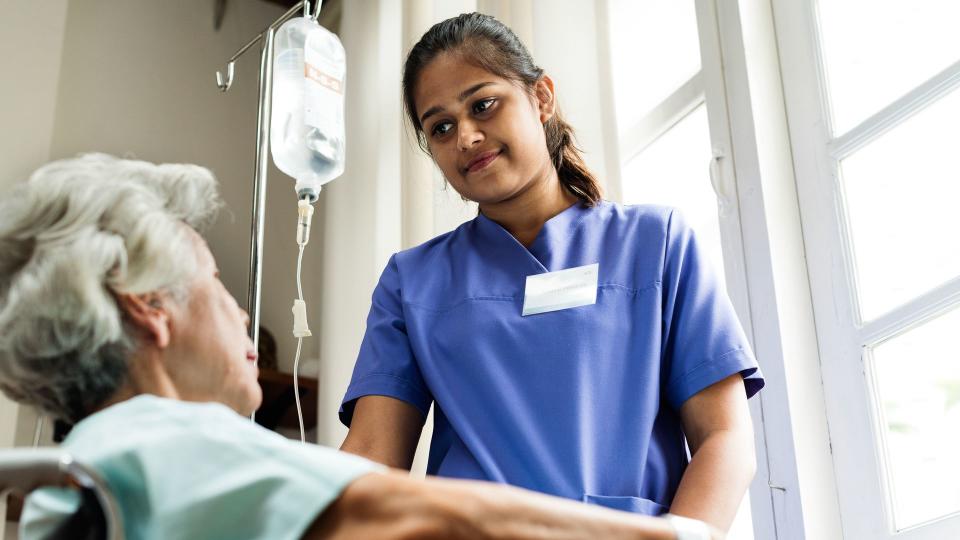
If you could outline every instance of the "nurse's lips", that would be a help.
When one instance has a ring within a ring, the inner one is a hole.
[[[483,169],[495,160],[500,155],[500,151],[487,151],[478,155],[469,161],[464,168],[466,173],[476,172]]]

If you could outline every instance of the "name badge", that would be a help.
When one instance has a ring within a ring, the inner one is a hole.
[[[595,304],[597,293],[599,263],[542,274],[527,276],[522,316],[526,316],[576,307]]]

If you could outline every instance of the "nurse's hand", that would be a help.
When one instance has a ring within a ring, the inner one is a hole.
[[[349,432],[340,450],[345,451],[394,468],[410,470],[425,419],[419,410],[411,404],[391,397],[371,395],[359,398],[355,406]]]

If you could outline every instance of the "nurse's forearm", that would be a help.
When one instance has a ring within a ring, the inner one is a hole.
[[[490,483],[438,479],[414,480],[405,475],[387,474],[369,474],[353,482],[308,532],[307,538],[343,539],[354,538],[445,540],[495,540],[502,539],[525,540],[620,540],[672,540],[676,537],[671,526],[661,519],[615,511]]]
[[[366,396],[359,399],[355,406],[352,423],[347,436],[340,449],[342,450],[391,467],[410,470],[424,421],[424,417],[420,411],[410,404],[394,398],[382,396]]]
[[[713,431],[702,443],[693,456],[684,474],[670,509],[671,513],[704,521],[724,531],[729,529],[741,501],[755,473],[756,466],[752,432],[748,430]]]

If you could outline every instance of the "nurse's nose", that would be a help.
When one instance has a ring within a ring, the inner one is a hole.
[[[458,146],[460,150],[464,152],[471,149],[483,141],[485,137],[483,133],[474,122],[467,120],[459,123],[458,128]]]

